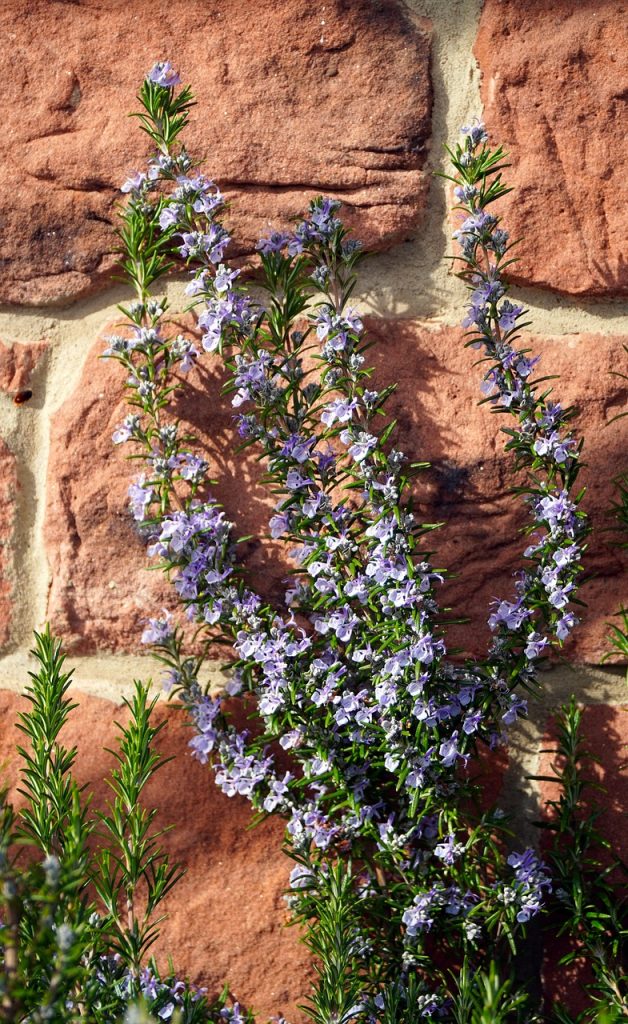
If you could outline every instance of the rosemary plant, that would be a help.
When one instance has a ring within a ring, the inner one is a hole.
[[[363,319],[351,303],[363,252],[339,220],[339,202],[318,196],[292,232],[274,231],[258,242],[260,302],[224,260],[230,238],[222,220],[226,204],[218,188],[199,169],[181,141],[194,97],[167,61],[152,68],[140,90],[140,124],[154,148],[146,169],[125,181],[121,231],[122,260],[135,300],[120,307],[125,321],[105,352],[123,366],[131,412],[112,437],[115,443],[130,443],[145,469],[129,488],[133,518],[176,589],[184,615],[196,625],[197,654],[190,655],[181,618],[150,618],[143,635],[167,667],[166,683],[184,702],[196,731],[189,745],[201,762],[211,761],[222,791],[247,796],[260,816],[278,812],[287,818],[286,847],[295,860],[289,901],[317,960],[318,981],[305,1009],[314,1021],[532,1021],[538,1009],[515,979],[513,965],[529,920],[538,914],[552,885],[547,868],[532,850],[518,851],[501,810],[484,811],[473,773],[478,750],[495,750],[537,689],[536,665],[576,627],[577,590],[587,525],[577,484],[582,444],[569,429],[575,410],[563,408],[537,371],[538,359],[517,345],[527,312],[507,298],[511,244],[491,205],[508,191],[502,180],[504,153],[491,147],[479,122],[465,128],[463,141],[451,151],[456,200],[465,217],[458,233],[460,275],[469,286],[468,341],[481,353],[484,400],[499,414],[529,517],[529,540],[511,598],[496,600],[488,616],[494,639],[480,660],[447,657],[445,623],[436,595],[447,574],[430,563],[432,525],[416,521],[412,485],[425,462],[412,462],[394,446],[395,426],[386,409],[394,384],[375,389]],[[231,524],[210,490],[209,465],[173,413],[172,399],[203,351],[223,360],[242,446],[255,448],[277,504],[267,529],[295,559],[283,609],[270,606],[248,583]],[[231,671],[230,695],[255,695],[257,729],[238,732],[220,696],[207,694],[198,682],[203,660],[217,651]],[[187,290],[199,329],[188,337],[175,328],[157,286],[173,265],[183,262],[193,273]],[[290,769],[278,768],[279,747],[291,757]]]
[[[591,769],[597,760],[587,748],[582,736],[582,712],[573,698],[562,708],[556,722],[557,747],[543,752],[554,754],[553,775],[534,777],[539,781],[559,784],[559,796],[548,802],[550,816],[539,825],[550,833],[549,860],[555,888],[550,909],[554,934],[569,937],[571,949],[561,958],[560,965],[586,961],[592,973],[592,983],[585,988],[590,1006],[575,1019],[580,1024],[588,1024],[598,1019],[598,1011],[606,1011],[608,1020],[620,1021],[628,1019],[628,974],[626,970],[626,942],[628,938],[628,905],[625,888],[626,866],[613,852],[611,844],[599,828],[601,809],[595,802],[593,794],[603,788],[591,779]],[[564,1024],[570,1024],[575,1020],[562,1006],[553,1007],[551,1019]]]
[[[25,803],[14,810],[3,791],[0,813],[0,1020],[12,1024],[71,1024],[113,1024],[118,1021],[171,1020],[184,1024],[200,1024],[225,1020],[226,992],[218,1002],[209,1002],[202,991],[180,980],[169,971],[164,977],[147,954],[159,933],[158,906],[182,873],[159,843],[162,832],[153,829],[155,811],[142,806],[143,788],[165,762],[153,745],[161,727],[150,724],[155,700],[149,701],[146,688],[136,682],[134,697],[126,703],[130,722],[121,727],[115,767],[108,781],[113,795],[108,812],[92,816],[89,797],[71,775],[77,751],[63,746],[61,731],[75,705],[68,694],[72,673],[65,673],[60,644],[47,630],[34,636],[38,668],[25,692],[31,708],[19,716],[19,726],[27,742],[18,749],[22,762],[20,793]]]

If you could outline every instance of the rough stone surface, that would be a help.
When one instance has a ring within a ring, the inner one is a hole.
[[[256,1008],[262,1020],[280,1012],[299,1024],[303,1019],[295,1009],[309,989],[309,959],[295,929],[286,928],[287,911],[283,896],[292,862],[281,852],[283,825],[278,818],[246,831],[252,815],[246,799],[228,799],[216,788],[210,770],[192,759],[186,749],[189,733],[183,713],[162,704],[155,711],[155,722],[168,721],[159,738],[159,748],[166,757],[173,757],[146,790],[146,805],[160,808],[156,826],[175,825],[163,841],[174,861],[180,861],[187,873],[164,905],[169,916],[155,952],[164,968],[171,953],[177,970],[208,989],[210,995],[218,994],[226,981],[243,1004]],[[113,756],[102,748],[116,746],[115,721],[126,722],[127,710],[102,699],[77,694],[80,706],[71,717],[62,735],[67,746],[78,745],[76,776],[79,784],[86,784],[95,795],[94,808],[103,809],[110,793],[104,779],[113,764]],[[0,691],[0,760],[6,767],[5,779],[14,792],[19,778],[14,746],[24,739],[14,725],[17,712],[28,708],[24,698]]]
[[[16,458],[1,437],[0,440],[0,649],[6,645],[10,638],[12,614],[12,595],[13,591],[11,546],[15,522],[15,504],[18,487]]]
[[[29,387],[32,375],[47,347],[46,342],[41,342],[29,344],[5,343],[0,340],[0,390],[8,393],[13,397],[19,397],[19,392]]]
[[[238,0],[148,0],[75,3],[9,0],[0,9],[0,28],[6,41],[6,166],[0,189],[0,217],[3,221],[1,300],[29,304],[62,302],[78,298],[108,279],[113,266],[116,191],[129,172],[141,167],[148,151],[135,121],[128,119],[140,81],[155,59],[171,56],[199,99],[187,140],[193,154],[207,159],[206,169],[234,202],[229,218],[235,232],[235,254],[249,252],[269,220],[283,223],[303,210],[311,195],[324,192],[345,200],[347,216],[369,247],[384,247],[408,234],[423,210],[428,181],[422,170],[430,129],[429,44],[425,24],[416,22],[393,0],[330,1],[322,7],[300,0],[255,0],[255,14]]]
[[[628,7],[617,0],[598,0],[594,3],[582,3],[577,0],[485,0],[475,50],[483,76],[482,93],[485,120],[494,142],[502,143],[510,155],[508,180],[515,190],[501,206],[512,238],[523,240],[516,250],[520,260],[511,273],[516,282],[552,288],[573,295],[611,295],[628,291],[628,266],[625,259],[625,239],[628,228],[626,179],[623,171],[628,153],[625,129],[628,76],[625,55],[628,45]]]
[[[587,793],[589,806],[595,805],[603,811],[596,825],[601,834],[610,842],[615,855],[625,859],[628,855],[628,838],[625,825],[626,809],[628,801],[628,775],[626,771],[628,744],[628,706],[599,706],[584,707],[581,730],[589,751],[600,763],[590,761],[586,773],[590,780],[604,787],[604,791],[591,791]],[[567,940],[561,939],[545,950],[544,984],[548,1006],[556,999],[575,1015],[590,1006],[581,985],[593,980],[585,962],[581,958],[566,966],[559,964],[559,960],[572,948]],[[546,801],[558,799],[559,786],[548,782],[538,783],[541,805],[545,808]],[[557,766],[557,760],[551,753],[541,754],[538,775],[552,776],[552,766]],[[547,723],[542,749],[552,749],[556,743],[555,719],[551,718]]]
[[[492,598],[509,595],[525,541],[516,534],[526,517],[519,503],[506,493],[512,482],[497,420],[486,406],[478,406],[479,370],[473,367],[477,354],[463,347],[462,331],[455,328],[429,329],[412,321],[368,320],[376,344],[370,351],[379,384],[399,381],[390,409],[399,422],[399,445],[414,459],[431,459],[432,469],[420,476],[416,486],[417,513],[425,522],[446,521],[448,525],[428,538],[437,551],[434,562],[460,574],[442,590],[441,602],[471,619],[469,625],[452,628],[451,641],[478,655],[485,649],[489,634],[486,619]],[[168,590],[158,573],[148,571],[144,549],[127,510],[126,489],[136,469],[111,442],[111,434],[125,414],[120,365],[97,359],[104,343],[98,342],[88,357],[79,386],[54,417],[48,479],[46,537],[52,577],[48,613],[55,629],[73,649],[87,651],[97,649],[136,650],[144,619],[169,603]],[[583,335],[530,340],[531,347],[542,356],[543,373],[561,375],[557,389],[564,404],[578,404],[581,410],[576,429],[585,431],[588,466],[581,473],[589,488],[587,507],[598,531],[587,554],[587,569],[592,578],[582,593],[589,607],[567,653],[578,661],[598,662],[606,651],[605,625],[622,601],[620,552],[599,531],[612,497],[610,480],[621,464],[622,433],[620,424],[606,426],[620,406],[623,392],[611,373],[624,338]],[[176,412],[199,438],[219,482],[214,490],[241,535],[265,533],[271,505],[259,482],[259,468],[250,454],[243,462],[232,454],[236,441],[231,408],[221,399],[217,362],[208,358],[189,380]],[[243,551],[254,585],[280,606],[287,565],[276,547],[252,539]]]
[[[124,373],[117,362],[99,359],[106,344],[99,339],[88,356],[76,391],[53,417],[47,489],[45,535],[51,573],[48,613],[51,623],[70,649],[83,652],[98,650],[138,650],[140,635],[147,617],[157,614],[162,606],[174,607],[171,590],[160,572],[149,571],[145,546],[128,511],[127,486],[141,467],[125,460],[125,445],[115,449],[110,436],[128,412],[123,391]],[[253,456],[233,458],[235,442],[232,407],[219,397],[222,384],[217,360],[208,359],[187,377],[184,395],[178,399],[173,411],[198,439],[220,483],[211,493],[223,502],[229,518],[236,523],[239,537],[265,532],[273,504],[259,484],[260,469]],[[252,582],[272,600],[281,601],[281,583],[288,565],[278,557],[277,547],[253,539],[240,548],[252,575]]]

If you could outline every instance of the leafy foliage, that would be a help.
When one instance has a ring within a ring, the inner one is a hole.
[[[116,764],[108,781],[114,795],[107,813],[90,814],[91,796],[78,786],[71,772],[78,752],[63,745],[60,733],[75,705],[70,698],[71,671],[66,674],[60,644],[47,629],[35,637],[38,668],[25,692],[31,709],[19,715],[18,726],[29,743],[18,748],[22,763],[20,792],[26,803],[16,811],[2,792],[0,818],[0,1022],[113,1024],[124,1016],[125,1022],[168,1020],[191,1024],[222,1020],[228,992],[217,1002],[208,1002],[203,992],[181,981],[170,972],[162,976],[154,960],[146,961],[146,954],[159,935],[158,906],[182,873],[178,865],[172,865],[159,840],[163,832],[152,827],[156,811],[142,806],[143,789],[165,762],[153,745],[161,727],[150,724],[155,700],[149,701],[147,689],[137,681],[133,698],[125,703],[129,712],[129,724],[120,727]]]
[[[625,890],[626,866],[614,856],[610,842],[599,828],[600,810],[592,795],[602,788],[591,779],[591,770],[597,759],[591,755],[582,737],[582,712],[572,696],[570,703],[562,708],[556,723],[557,747],[550,751],[557,759],[553,766],[553,776],[536,776],[536,781],[559,783],[559,797],[548,802],[550,817],[541,824],[552,835],[549,856],[555,888],[551,909],[554,935],[569,937],[571,948],[560,960],[561,965],[586,961],[594,978],[588,989],[591,1007],[577,1018],[579,1024],[596,1021],[598,1011],[609,1011],[611,1020],[623,1020],[628,1014],[628,975],[625,971],[628,933],[628,903]],[[566,1011],[558,1007],[554,1011],[557,1022],[571,1020]]]

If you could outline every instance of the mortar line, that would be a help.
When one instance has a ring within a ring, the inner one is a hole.
[[[587,706],[606,706],[619,707],[628,706],[628,691],[620,669],[581,665],[567,671],[561,667],[541,674],[541,692],[531,703],[531,709],[538,709],[539,714],[549,714],[575,691],[578,703]],[[102,682],[106,685],[125,686],[114,681],[122,676],[130,686],[134,678],[151,679],[158,685],[161,666],[149,652],[134,654],[130,653],[96,652],[85,654],[75,654],[70,650],[67,654],[67,666],[74,670],[75,683],[82,686],[84,681],[94,686]],[[25,647],[0,657],[0,689],[19,689],[22,679],[26,682],[28,670],[36,664]],[[218,660],[209,660],[205,667],[206,678],[216,685],[228,675],[222,671]]]

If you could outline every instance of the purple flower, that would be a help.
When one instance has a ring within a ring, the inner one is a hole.
[[[191,341],[180,334],[171,342],[170,349],[170,355],[175,360],[180,361],[179,371],[183,373],[188,373],[193,367],[195,361],[199,354],[197,349]]]
[[[499,322],[500,328],[505,332],[511,331],[516,325],[516,321],[524,312],[523,307],[515,305],[506,299],[502,304],[498,312]]]
[[[497,599],[492,603],[497,605],[497,610],[490,615],[488,620],[490,628],[494,630],[500,625],[511,631],[519,629],[522,624],[530,615],[530,611],[523,606],[523,598],[519,598],[516,602],[500,601]]]
[[[570,612],[566,612],[558,622],[555,628],[557,638],[562,641],[566,639],[573,628],[577,625],[579,621],[575,615]]]
[[[286,487],[290,490],[295,491],[307,486],[312,483],[311,479],[302,475],[297,469],[290,469],[286,475],[286,481],[285,479]]]
[[[303,732],[301,730],[295,729],[289,731],[279,738],[279,743],[282,748],[286,750],[297,748],[302,743],[304,736]]]
[[[172,88],[179,84],[181,80],[180,76],[176,71],[168,60],[156,62],[146,76],[147,80],[157,85],[168,88]]]
[[[315,874],[308,868],[304,865],[298,864],[290,871],[289,884],[291,889],[300,889],[312,886],[315,882]]]
[[[350,337],[359,334],[363,328],[363,322],[353,308],[347,307],[343,315],[338,314],[328,307],[322,307],[315,321],[317,337],[321,341],[327,341],[329,348],[335,352],[343,351],[349,344]]]
[[[273,515],[269,521],[269,524],[272,538],[277,539],[287,532],[288,532],[290,525],[290,512],[283,512]]]
[[[220,1012],[220,1017],[230,1024],[246,1024],[245,1016],[242,1014],[240,1004],[236,1001],[232,1008],[224,1007]]]
[[[174,629],[172,625],[172,615],[164,609],[164,616],[158,619],[149,619],[148,624],[142,632],[141,642],[145,644],[158,644],[162,645],[168,642],[174,634]]]
[[[265,255],[279,252],[287,246],[293,237],[288,233],[273,230],[267,237],[260,238],[256,245],[256,250]]]
[[[327,615],[314,620],[314,628],[320,633],[324,635],[331,631],[335,633],[336,637],[340,640],[344,642],[348,641],[359,622],[359,620],[349,607],[344,607]]]
[[[311,224],[315,226],[317,230],[319,238],[323,240],[331,236],[336,229],[341,226],[340,221],[333,216],[341,208],[341,201],[325,197],[321,197],[311,202],[309,211]]]
[[[549,525],[553,536],[562,526],[572,531],[575,521],[574,513],[576,505],[571,501],[567,491],[563,490],[557,493],[547,495],[535,503],[536,518],[540,522],[546,521]]]
[[[470,735],[477,731],[478,728],[484,717],[481,711],[475,711],[466,715],[463,722],[463,731],[466,735]]]
[[[549,601],[552,606],[557,609],[562,609],[570,600],[569,595],[575,588],[574,583],[568,583],[557,587],[549,593]]]
[[[546,866],[535,854],[533,850],[528,849],[521,853],[513,853],[508,858],[506,863],[514,869],[515,881],[514,900],[521,908],[517,914],[517,920],[522,923],[527,921],[538,913],[542,906],[544,889],[552,892],[552,883]]]
[[[526,715],[528,707],[527,701],[511,693],[508,707],[501,717],[505,725],[509,726],[515,723],[519,715]]]
[[[565,547],[557,548],[554,552],[552,557],[558,568],[561,569],[578,560],[580,556],[580,550],[576,544],[572,544]]]
[[[229,299],[221,298],[219,299],[211,299],[202,313],[198,316],[198,324],[204,331],[202,338],[202,344],[205,351],[212,352],[216,350],[220,343],[224,327],[231,322],[234,310],[233,303]]]
[[[443,861],[446,865],[451,866],[462,853],[465,848],[464,844],[455,842],[455,837],[454,833],[450,833],[440,844],[436,845],[434,852],[435,856]]]
[[[465,759],[465,755],[460,754],[458,747],[458,731],[455,731],[450,738],[442,742],[439,748],[439,755],[444,766],[449,767],[453,766],[458,758]]]
[[[123,422],[112,435],[112,440],[114,444],[119,444],[127,441],[133,438],[137,438],[140,430],[140,418],[138,415],[128,414]]]
[[[468,136],[472,147],[475,148],[481,143],[488,141],[488,136],[484,124],[476,115],[470,123],[461,127],[461,133]]]
[[[270,785],[270,792],[263,802],[264,810],[270,813],[274,811],[279,805],[285,805],[287,802],[287,797],[290,791],[289,784],[295,777],[289,772],[286,772],[283,779],[274,779]]]
[[[141,194],[147,182],[147,175],[142,172],[137,172],[130,176],[121,186],[120,191],[124,193],[132,193],[137,196]]]
[[[213,264],[218,264],[222,260],[225,250],[230,240],[229,234],[219,225],[215,223],[211,223],[207,232],[194,231],[181,233],[183,243],[179,248],[180,255],[185,259],[202,258],[207,256]]]
[[[366,585],[366,579],[363,575],[359,574],[346,582],[343,589],[346,596],[359,600],[362,604],[368,600],[368,589]]]
[[[146,518],[147,510],[154,498],[154,492],[152,487],[145,485],[145,475],[141,474],[129,487],[128,492],[133,516],[136,521],[141,522]]]
[[[191,483],[199,483],[205,475],[208,468],[208,463],[202,458],[191,453],[185,453],[183,457],[185,461],[179,471],[181,477]]]
[[[554,430],[547,435],[542,435],[538,436],[534,444],[534,450],[538,455],[543,456],[548,455],[553,457],[558,464],[564,463],[573,453],[576,443],[573,437],[569,437],[562,439],[558,431]]]
[[[529,634],[524,652],[527,658],[531,660],[538,658],[546,647],[549,645],[549,640],[538,633],[534,631]]]
[[[178,204],[172,203],[163,208],[159,216],[159,225],[165,232],[168,228],[177,226],[180,222],[184,212],[183,207]]]
[[[344,423],[352,419],[353,413],[358,407],[359,403],[357,399],[338,399],[326,405],[321,416],[321,420],[326,426],[331,427],[336,421]]]
[[[217,267],[214,279],[214,286],[217,292],[221,293],[229,291],[232,283],[240,274],[240,270],[236,269],[230,271],[224,264],[220,263]]]
[[[363,431],[358,431],[354,438],[349,430],[346,429],[341,432],[340,437],[341,441],[349,447],[349,453],[358,463],[364,461],[367,457],[370,451],[377,446],[378,438]]]
[[[402,916],[402,921],[406,928],[406,935],[411,938],[423,931],[429,931],[434,922],[434,910],[442,905],[442,893],[435,887],[430,890],[415,896],[412,906],[405,911]]]
[[[454,189],[454,196],[460,203],[471,204],[475,200],[479,193],[477,187],[464,183],[461,185],[457,185]]]

